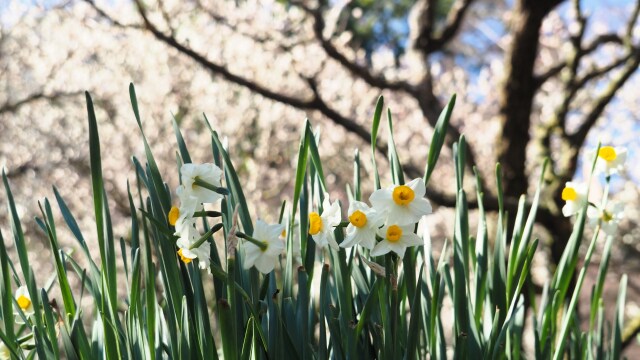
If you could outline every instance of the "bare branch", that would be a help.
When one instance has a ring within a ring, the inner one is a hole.
[[[620,45],[625,44],[623,38],[618,35],[613,33],[600,35],[588,44],[582,47],[578,50],[580,57],[590,54],[596,51],[597,49],[606,44],[618,44]],[[553,66],[543,73],[536,76],[535,81],[538,88],[548,80],[556,76],[565,68],[570,64],[565,60]]]
[[[575,81],[575,87],[579,89],[585,87],[586,83],[592,80],[605,75],[629,61],[633,55],[633,53],[628,53],[605,66],[599,67],[595,67]]]
[[[83,0],[87,3],[97,12],[100,17],[109,21],[113,25],[119,28],[129,28],[142,29],[142,27],[136,24],[126,24],[122,23],[110,15],[103,9],[96,4],[95,4],[94,0]]]
[[[216,13],[206,4],[199,0],[195,0],[199,9],[202,9],[214,22],[227,28],[235,33],[247,38],[259,44],[265,44],[274,39],[269,34],[265,35],[258,35],[242,29],[238,24],[233,22],[221,15]],[[302,40],[286,44],[280,42],[277,44],[278,48],[284,52],[288,52],[297,46],[305,45],[314,40],[311,36],[307,39],[302,39]]]
[[[441,48],[455,36],[464,18],[464,16],[469,7],[474,0],[457,0],[454,4],[448,15],[446,24],[443,30],[440,35],[432,40],[431,48],[436,49]]]
[[[19,100],[12,103],[8,102],[0,106],[0,114],[9,113],[15,112],[21,107],[37,101],[44,100],[50,101],[50,102],[62,99],[63,98],[77,96],[84,93],[80,91],[68,92],[61,92],[63,91],[47,94],[40,92],[34,93],[24,98]]]
[[[402,81],[388,81],[384,76],[372,74],[367,67],[358,64],[354,61],[350,60],[335,47],[330,40],[325,38],[323,34],[325,27],[325,22],[321,12],[321,8],[319,7],[312,9],[306,6],[301,6],[307,13],[311,15],[314,21],[314,33],[316,38],[329,57],[335,60],[357,77],[359,77],[370,85],[381,89],[402,90],[415,95],[415,90],[409,83]]]
[[[212,62],[203,55],[199,53],[179,42],[173,37],[162,32],[149,20],[143,5],[139,0],[135,0],[139,12],[147,29],[159,40],[195,61],[205,68],[221,76],[231,82],[235,83],[261,95],[267,98],[299,108],[306,109],[312,108],[312,101],[299,98],[274,91],[243,77],[230,72],[225,66]]]
[[[607,106],[611,101],[617,92],[635,72],[640,64],[640,49],[635,49],[630,59],[626,63],[623,69],[619,72],[615,78],[593,103],[594,104],[580,127],[576,133],[569,136],[571,144],[578,148],[582,147],[590,129],[593,127]]]
[[[541,74],[537,75],[534,79],[536,88],[540,88],[545,82],[552,78],[556,76],[567,66],[567,62],[562,62],[558,64],[548,69],[548,70]]]
[[[575,149],[580,149],[583,145],[590,130],[595,124],[615,95],[637,69],[640,64],[640,48],[632,46],[633,36],[632,31],[640,13],[640,1],[637,1],[633,11],[627,23],[627,31],[624,38],[616,34],[607,34],[601,35],[585,47],[581,47],[581,41],[574,43],[575,52],[573,58],[569,60],[571,65],[571,73],[565,84],[565,91],[563,103],[556,113],[556,118],[565,141]],[[603,76],[620,67],[623,66],[603,92],[592,102],[592,106],[585,116],[581,126],[574,134],[567,135],[565,127],[565,120],[572,102],[579,89],[583,88],[589,81]],[[608,43],[624,44],[627,50],[626,54],[604,66],[591,69],[580,78],[577,74],[577,69],[583,56],[597,50],[599,46]],[[562,175],[562,180],[567,180],[572,177],[577,166],[578,150],[569,155],[566,170]],[[583,15],[579,14],[579,5],[577,5],[579,19]]]
[[[633,38],[633,31],[636,24],[640,15],[640,0],[638,1],[637,1],[629,21],[627,24],[627,26],[625,34],[625,41],[626,45],[630,46]]]
[[[429,0],[424,6],[424,14],[420,15],[419,24],[420,28],[419,35],[414,44],[415,48],[419,49],[426,54],[430,54],[440,50],[456,35],[462,23],[467,10],[474,0],[456,0],[449,12],[445,25],[439,34],[435,35],[433,26],[435,13],[435,2]]]
[[[609,33],[607,34],[603,34],[598,36],[587,45],[583,47],[582,51],[585,55],[593,52],[597,50],[600,46],[608,44],[618,44],[622,45],[624,42],[623,38],[617,34],[613,33]]]

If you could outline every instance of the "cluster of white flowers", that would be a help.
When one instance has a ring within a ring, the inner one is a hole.
[[[203,204],[214,204],[221,200],[226,192],[221,183],[223,173],[221,169],[212,163],[198,165],[190,164],[184,164],[181,168],[181,185],[175,190],[180,202],[180,207],[172,207],[168,215],[169,224],[175,227],[175,235],[179,237],[176,243],[178,256],[186,264],[198,258],[198,264],[201,269],[210,269],[210,256],[211,246],[207,240],[209,233],[202,235],[196,226],[198,215],[203,214],[204,208]],[[252,236],[236,231],[237,236],[245,240],[243,244],[244,254],[244,268],[248,269],[254,266],[261,272],[266,274],[273,270],[280,254],[282,253],[285,247],[281,237],[285,225],[277,224],[270,225],[261,220],[257,220]]]
[[[179,249],[177,253],[182,261],[187,264],[197,258],[200,269],[209,269],[210,259],[210,245],[196,228],[197,219],[196,214],[204,210],[203,203],[215,203],[222,199],[223,195],[217,190],[222,188],[222,170],[214,164],[207,163],[198,165],[190,164],[184,164],[181,168],[181,185],[177,187],[176,193],[180,202],[180,207],[172,207],[168,215],[169,224],[175,227],[175,235],[179,237],[176,244]]]
[[[404,185],[394,185],[374,191],[369,198],[371,205],[358,201],[351,201],[348,211],[348,222],[342,222],[342,215],[339,203],[330,201],[329,194],[325,193],[321,214],[317,212],[310,212],[308,232],[319,247],[329,246],[335,250],[359,245],[370,250],[372,256],[378,256],[393,252],[402,258],[408,247],[422,245],[423,241],[414,231],[416,224],[423,216],[432,213],[432,207],[425,197],[426,189],[423,179],[415,179]],[[175,226],[179,258],[187,264],[197,258],[200,268],[208,270],[210,263],[210,245],[206,240],[210,234],[201,235],[196,226],[196,219],[204,210],[203,203],[214,203],[223,198],[221,180],[223,171],[213,164],[192,165],[187,163],[181,167],[181,185],[175,190],[180,202],[180,207],[173,207],[168,215],[170,225]],[[246,270],[252,267],[265,274],[272,272],[285,248],[289,219],[285,217],[280,224],[270,224],[258,219],[251,235],[236,230],[235,235],[242,240],[243,266]],[[334,231],[341,231],[346,226],[345,240],[338,246]],[[299,256],[299,244],[294,243],[292,256]],[[294,221],[292,228],[294,232],[298,230],[299,225]],[[289,238],[294,242],[299,236],[293,234]]]
[[[421,217],[432,212],[432,208],[429,202],[425,197],[426,189],[423,179],[415,179],[405,185],[393,185],[387,188],[377,190],[372,193],[369,199],[371,206],[359,201],[351,201],[348,210],[348,222],[345,239],[339,246],[344,248],[358,245],[371,250],[371,256],[379,256],[394,251],[398,256],[403,257],[407,247],[421,245],[423,241],[419,236],[414,233],[415,225]],[[328,245],[335,249],[339,249],[334,232],[341,223],[341,211],[337,202],[330,203],[329,195],[325,193],[322,213],[312,212],[309,216],[309,232],[318,246],[323,247]]]
[[[604,174],[609,182],[610,176],[624,172],[624,164],[626,160],[627,150],[624,148],[608,146],[601,146],[597,152],[593,151],[590,154],[592,159],[596,155],[594,175]],[[605,198],[600,205],[589,203],[587,214],[592,224],[600,224],[601,229],[608,235],[614,235],[618,225],[622,218],[622,212],[623,208],[622,204],[616,203],[607,203]],[[562,199],[566,202],[562,210],[563,215],[567,217],[578,213],[588,202],[587,184],[576,182],[567,182],[561,194]]]

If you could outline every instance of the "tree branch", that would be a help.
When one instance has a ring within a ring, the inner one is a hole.
[[[323,34],[325,27],[325,22],[320,7],[313,9],[303,5],[298,5],[312,17],[314,22],[313,27],[315,37],[330,58],[335,60],[354,75],[371,85],[380,89],[401,90],[411,94],[415,94],[415,90],[409,83],[402,81],[389,81],[384,76],[371,73],[367,67],[358,64],[354,61],[350,60],[333,45],[330,39],[326,39]]]
[[[562,62],[558,64],[554,66],[553,66],[546,71],[541,74],[535,76],[534,80],[536,88],[540,88],[545,82],[552,78],[556,76],[567,66],[567,62]]]
[[[583,87],[589,81],[607,74],[620,66],[624,66],[617,74],[604,91],[597,97],[578,130],[573,134],[565,136],[568,143],[575,149],[579,149],[583,146],[588,134],[617,92],[635,72],[640,64],[640,47],[633,47],[633,30],[640,14],[640,0],[636,4],[626,25],[626,32],[624,38],[609,34],[600,36],[589,45],[581,49],[580,54],[585,54],[595,50],[600,45],[609,42],[622,43],[627,49],[627,54],[602,67],[593,69],[580,78],[575,80],[575,73],[566,92],[565,98],[566,108],[579,89]],[[579,152],[575,151],[569,157],[567,169],[562,176],[562,180],[570,180],[576,169]],[[559,114],[563,125],[567,112]],[[562,130],[565,135],[566,131],[563,126]]]
[[[136,24],[126,24],[122,23],[108,14],[107,12],[96,4],[94,0],[83,0],[88,4],[97,12],[100,17],[109,21],[113,25],[119,28],[129,28],[142,29],[142,27]]]
[[[438,35],[434,34],[435,8],[436,2],[432,1],[426,1],[423,6],[423,12],[419,17],[418,23],[420,27],[419,34],[414,44],[414,48],[421,50],[424,54],[430,54],[440,50],[455,37],[463,21],[465,14],[474,0],[456,0],[448,14],[446,22],[442,30]]]
[[[40,100],[55,101],[67,97],[73,97],[84,93],[80,91],[70,92],[65,92],[61,91],[50,94],[46,94],[42,92],[33,93],[26,97],[12,103],[8,102],[0,106],[0,114],[16,112],[20,107]]]
[[[627,60],[625,66],[616,77],[609,85],[605,91],[592,103],[594,104],[577,132],[569,136],[571,144],[579,148],[583,145],[590,130],[595,124],[598,119],[617,92],[626,82],[640,66],[640,49],[636,48],[633,52],[631,58]]]

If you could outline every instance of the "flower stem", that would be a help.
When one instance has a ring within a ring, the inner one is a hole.
[[[267,249],[268,245],[263,241],[258,240],[252,237],[241,232],[236,232],[236,236],[240,238],[244,239],[259,247],[263,252]]]
[[[199,247],[212,235],[223,227],[222,223],[219,223],[215,225],[197,241],[191,245],[190,245],[188,249],[191,250]]]
[[[193,217],[221,217],[222,215],[220,212],[216,211],[196,211],[198,212],[194,212]]]
[[[338,228],[342,227],[346,227],[351,223],[348,221],[343,221],[341,222],[337,225],[334,227]]]
[[[213,191],[222,195],[229,195],[229,190],[223,187],[218,187],[203,180],[198,177],[194,177],[194,184],[199,186],[210,190]]]

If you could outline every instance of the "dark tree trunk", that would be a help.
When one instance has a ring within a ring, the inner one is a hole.
[[[505,78],[500,99],[500,116],[502,123],[502,132],[497,140],[498,144],[498,161],[502,164],[504,173],[504,188],[505,196],[514,199],[527,192],[529,175],[526,170],[526,151],[531,139],[531,116],[533,109],[533,102],[537,87],[534,69],[535,61],[537,56],[541,25],[544,19],[554,7],[564,0],[517,0],[511,24],[511,30],[513,38],[510,48],[505,57]],[[559,261],[572,229],[570,221],[559,215],[539,218],[541,224],[552,234],[551,257],[556,265]],[[563,206],[558,199],[554,199],[557,205]],[[514,219],[516,214],[512,214],[509,218]]]
[[[512,197],[517,197],[527,192],[528,182],[528,175],[526,171],[526,149],[530,139],[530,120],[534,96],[537,89],[534,73],[534,66],[538,49],[540,28],[545,17],[562,0],[534,1],[519,0],[516,5],[511,23],[511,29],[513,36],[510,50],[506,53],[505,66],[505,78],[500,101],[500,115],[502,122],[502,132],[499,138],[498,161],[503,165],[505,180],[505,195]]]

